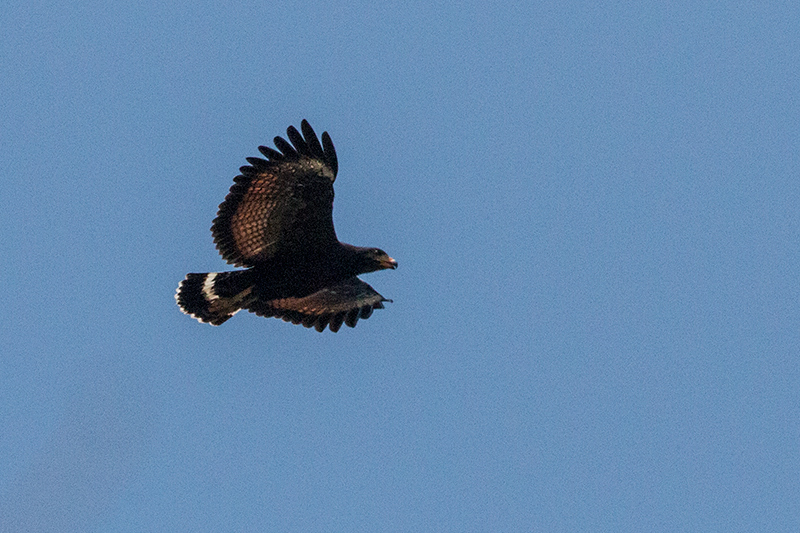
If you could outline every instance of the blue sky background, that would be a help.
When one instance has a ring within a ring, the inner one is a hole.
[[[800,8],[796,2],[415,2],[398,2],[252,2],[204,3],[14,2],[0,11],[0,138],[3,186],[0,234],[4,316],[0,340],[0,531],[798,531],[800,482]],[[354,328],[322,333],[243,313],[217,329],[180,314],[172,294],[186,272],[226,270],[207,230],[243,159],[304,118],[333,137],[340,163],[334,218],[342,241],[385,248],[401,268],[363,278],[394,302]]]

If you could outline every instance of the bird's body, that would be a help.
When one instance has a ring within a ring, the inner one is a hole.
[[[287,131],[291,144],[278,136],[274,141],[279,151],[262,146],[258,149],[269,159],[247,158],[250,165],[242,167],[211,228],[217,248],[224,259],[233,265],[249,267],[245,270],[216,273],[189,274],[178,288],[176,299],[182,310],[203,322],[219,325],[243,308],[262,316],[273,316],[322,331],[327,327],[336,332],[343,323],[353,327],[359,318],[367,318],[387,300],[358,278],[359,274],[396,267],[397,263],[382,250],[352,246],[338,241],[332,222],[333,186],[338,170],[336,154],[327,132],[322,134],[322,145],[305,119],[301,125],[302,135],[292,126]]]

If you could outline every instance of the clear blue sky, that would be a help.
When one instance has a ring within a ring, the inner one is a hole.
[[[0,11],[0,87],[2,327],[0,335],[0,531],[799,531],[800,515],[800,9],[796,2],[615,2],[274,2],[176,3],[168,0],[127,6],[105,2],[14,2]],[[342,241],[384,248],[401,267],[363,277],[393,303],[353,329],[321,333],[242,312],[217,329],[180,314],[172,294],[186,272],[228,269],[215,250],[208,227],[244,159],[304,118],[333,137],[340,163],[334,219]]]

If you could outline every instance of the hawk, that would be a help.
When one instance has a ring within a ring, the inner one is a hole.
[[[274,138],[275,149],[259,145],[259,150],[267,159],[249,157],[220,206],[211,228],[216,248],[227,263],[247,269],[236,271],[188,274],[178,287],[175,298],[182,311],[205,323],[221,325],[242,308],[264,317],[274,317],[320,331],[327,328],[336,333],[343,323],[353,328],[360,318],[366,319],[387,300],[366,283],[358,278],[359,274],[397,267],[397,262],[380,249],[359,247],[339,242],[335,232],[332,217],[334,194],[333,186],[338,170],[337,156],[329,134],[324,132],[320,141],[307,121],[303,119],[300,132],[291,125],[287,130],[288,141],[279,136]]]

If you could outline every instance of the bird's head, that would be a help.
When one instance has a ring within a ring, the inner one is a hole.
[[[380,249],[376,248],[368,248],[363,256],[365,272],[371,272],[386,269],[397,269],[397,261],[390,257],[387,253]]]

